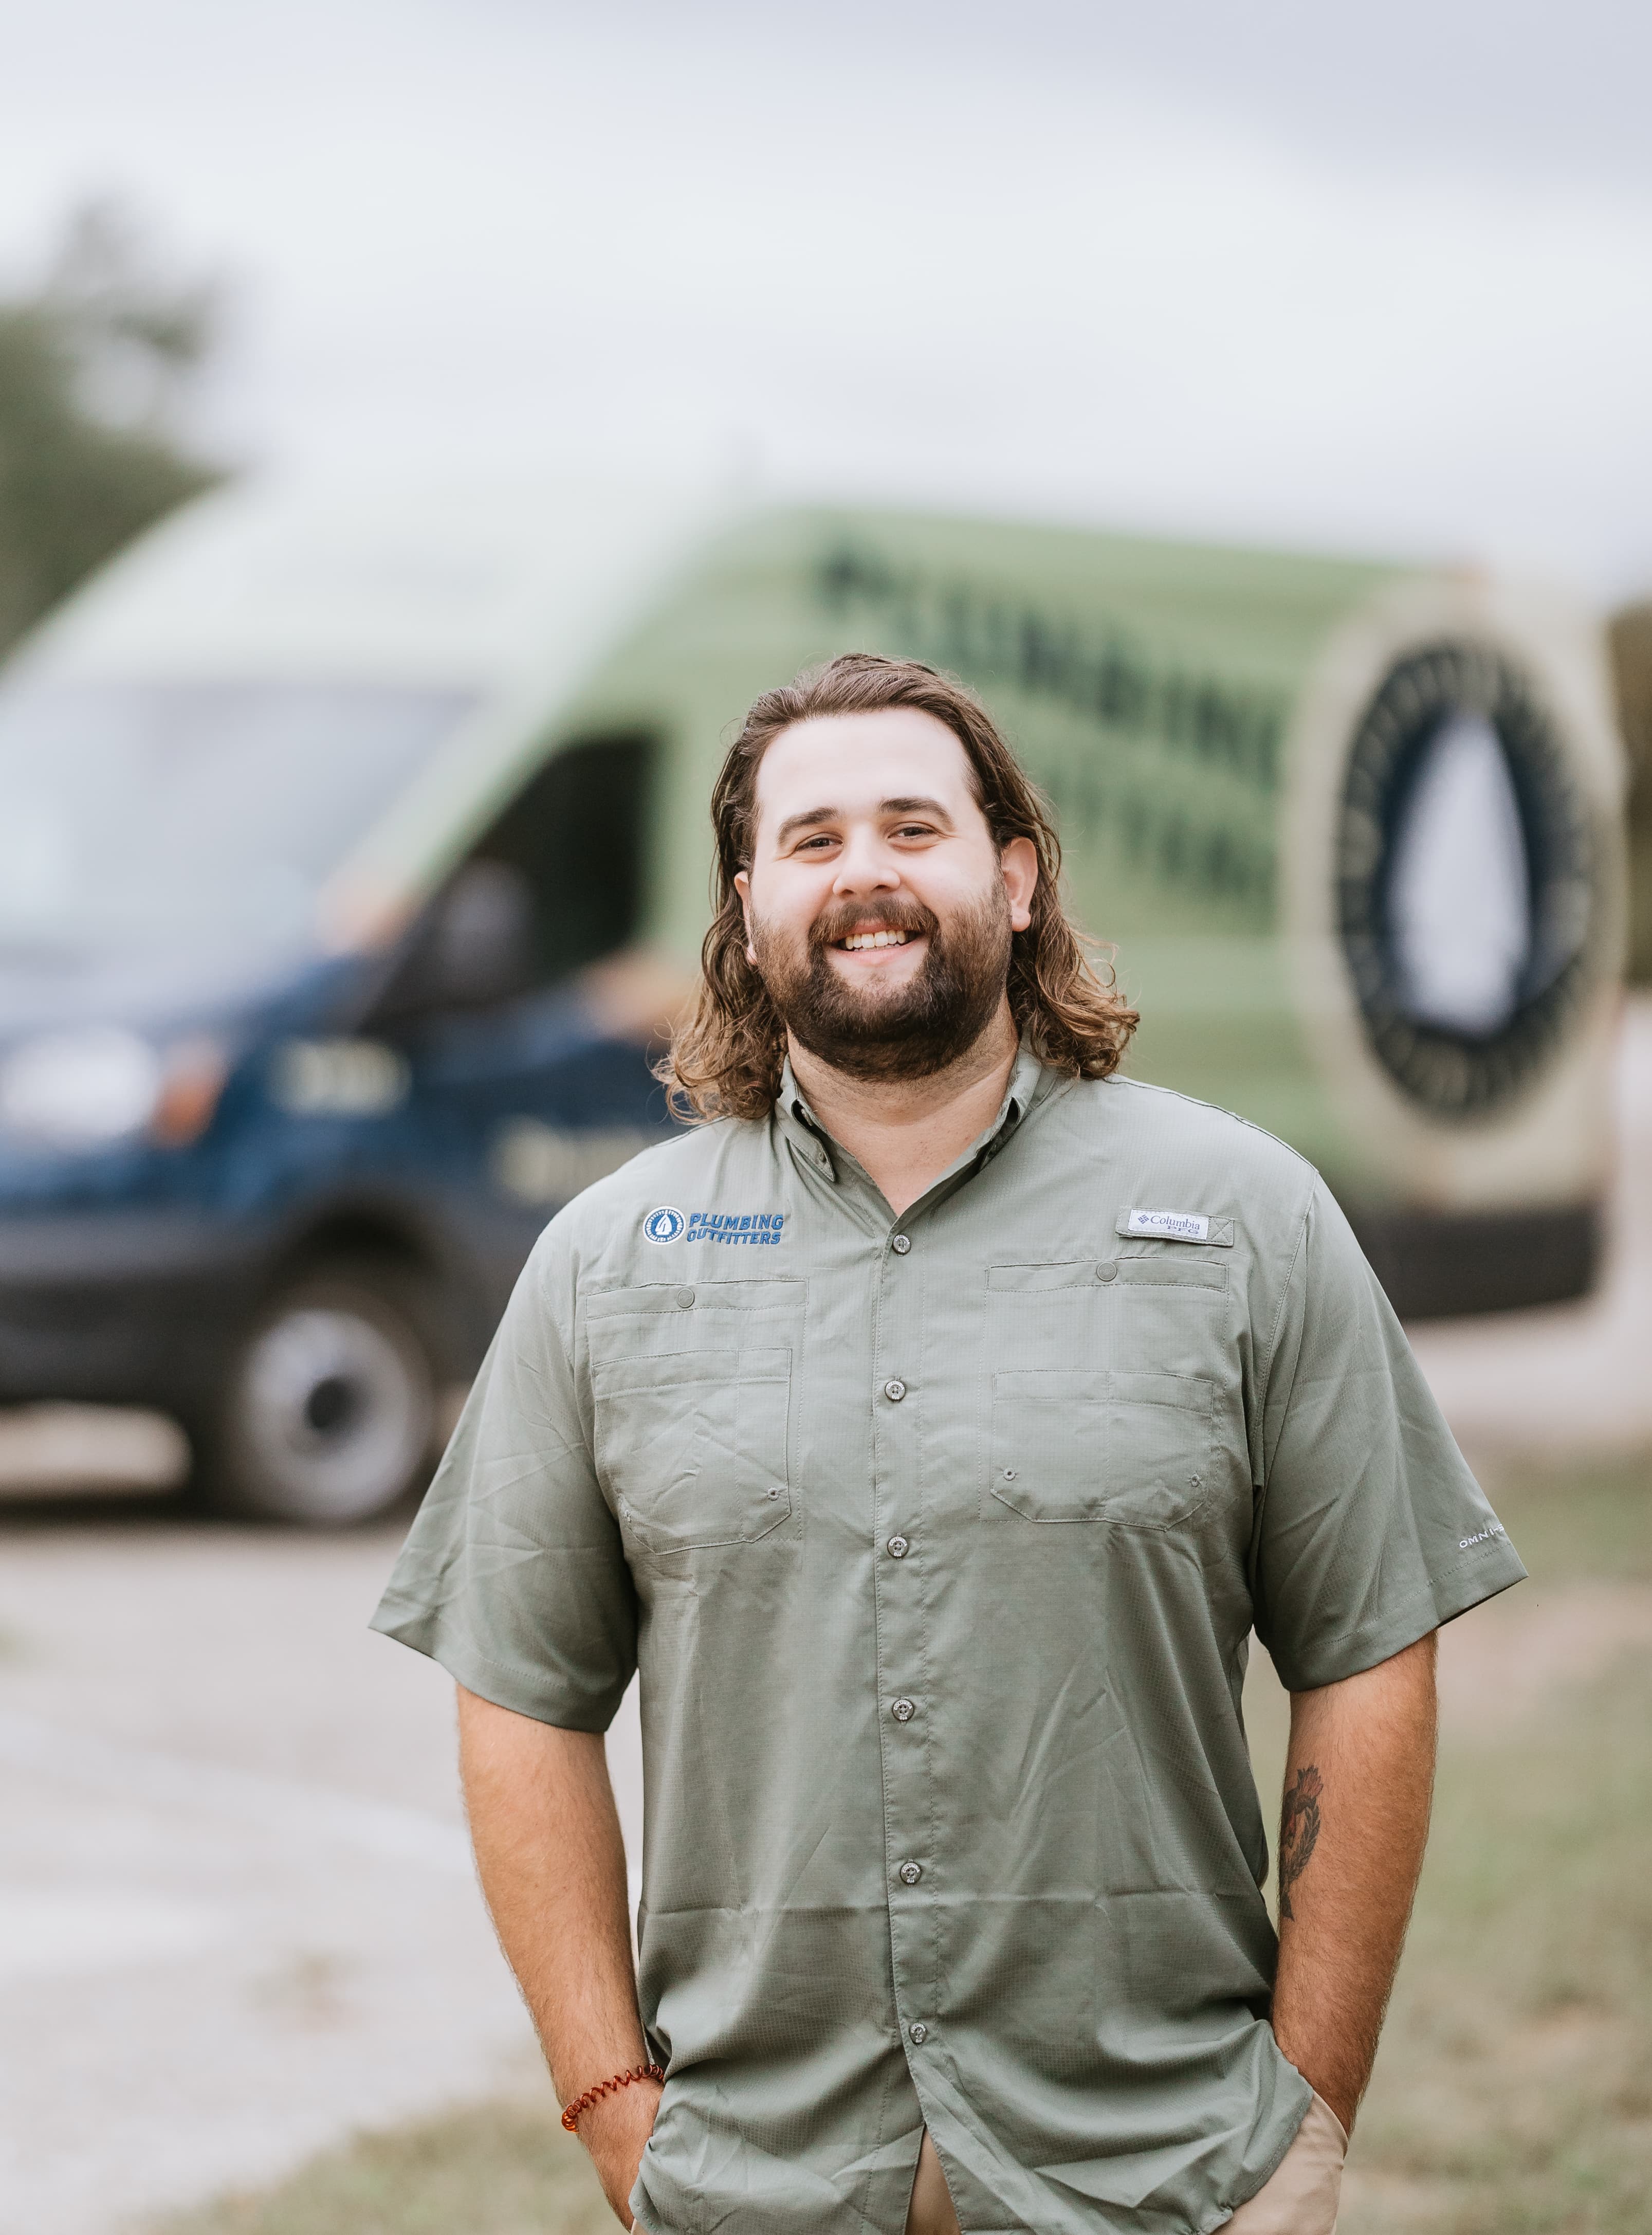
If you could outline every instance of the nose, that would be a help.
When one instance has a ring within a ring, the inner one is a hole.
[[[850,897],[898,888],[902,882],[898,859],[875,831],[863,828],[851,829],[838,862],[833,888],[834,896]]]

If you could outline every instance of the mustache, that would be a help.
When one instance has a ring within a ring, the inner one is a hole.
[[[887,901],[875,908],[862,902],[846,901],[828,905],[811,925],[808,936],[810,949],[818,952],[865,929],[878,927],[934,937],[939,928],[938,920],[928,908],[911,896],[891,895]]]

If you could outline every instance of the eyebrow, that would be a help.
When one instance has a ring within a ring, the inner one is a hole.
[[[888,797],[878,803],[879,816],[897,817],[922,813],[943,825],[950,832],[955,827],[950,815],[938,800],[924,796]],[[788,817],[777,830],[774,843],[780,847],[795,833],[841,819],[843,810],[836,806],[822,805]]]

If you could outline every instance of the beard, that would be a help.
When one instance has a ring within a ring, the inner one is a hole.
[[[802,951],[754,918],[751,935],[759,973],[789,1033],[816,1058],[857,1081],[882,1081],[929,1077],[947,1068],[971,1048],[998,1012],[1008,984],[1012,935],[1007,896],[996,880],[975,907],[958,910],[944,930],[931,911],[910,896],[894,895],[878,907],[845,901],[824,910],[811,926]],[[926,934],[929,944],[921,968],[904,983],[886,986],[872,979],[862,986],[846,981],[829,960],[829,949],[865,924]]]

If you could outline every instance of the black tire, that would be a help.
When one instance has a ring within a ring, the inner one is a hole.
[[[199,1480],[206,1501],[220,1511],[314,1529],[349,1527],[387,1512],[428,1478],[437,1412],[439,1341],[436,1300],[430,1282],[392,1260],[331,1259],[293,1273],[270,1294],[236,1344],[200,1444]]]

